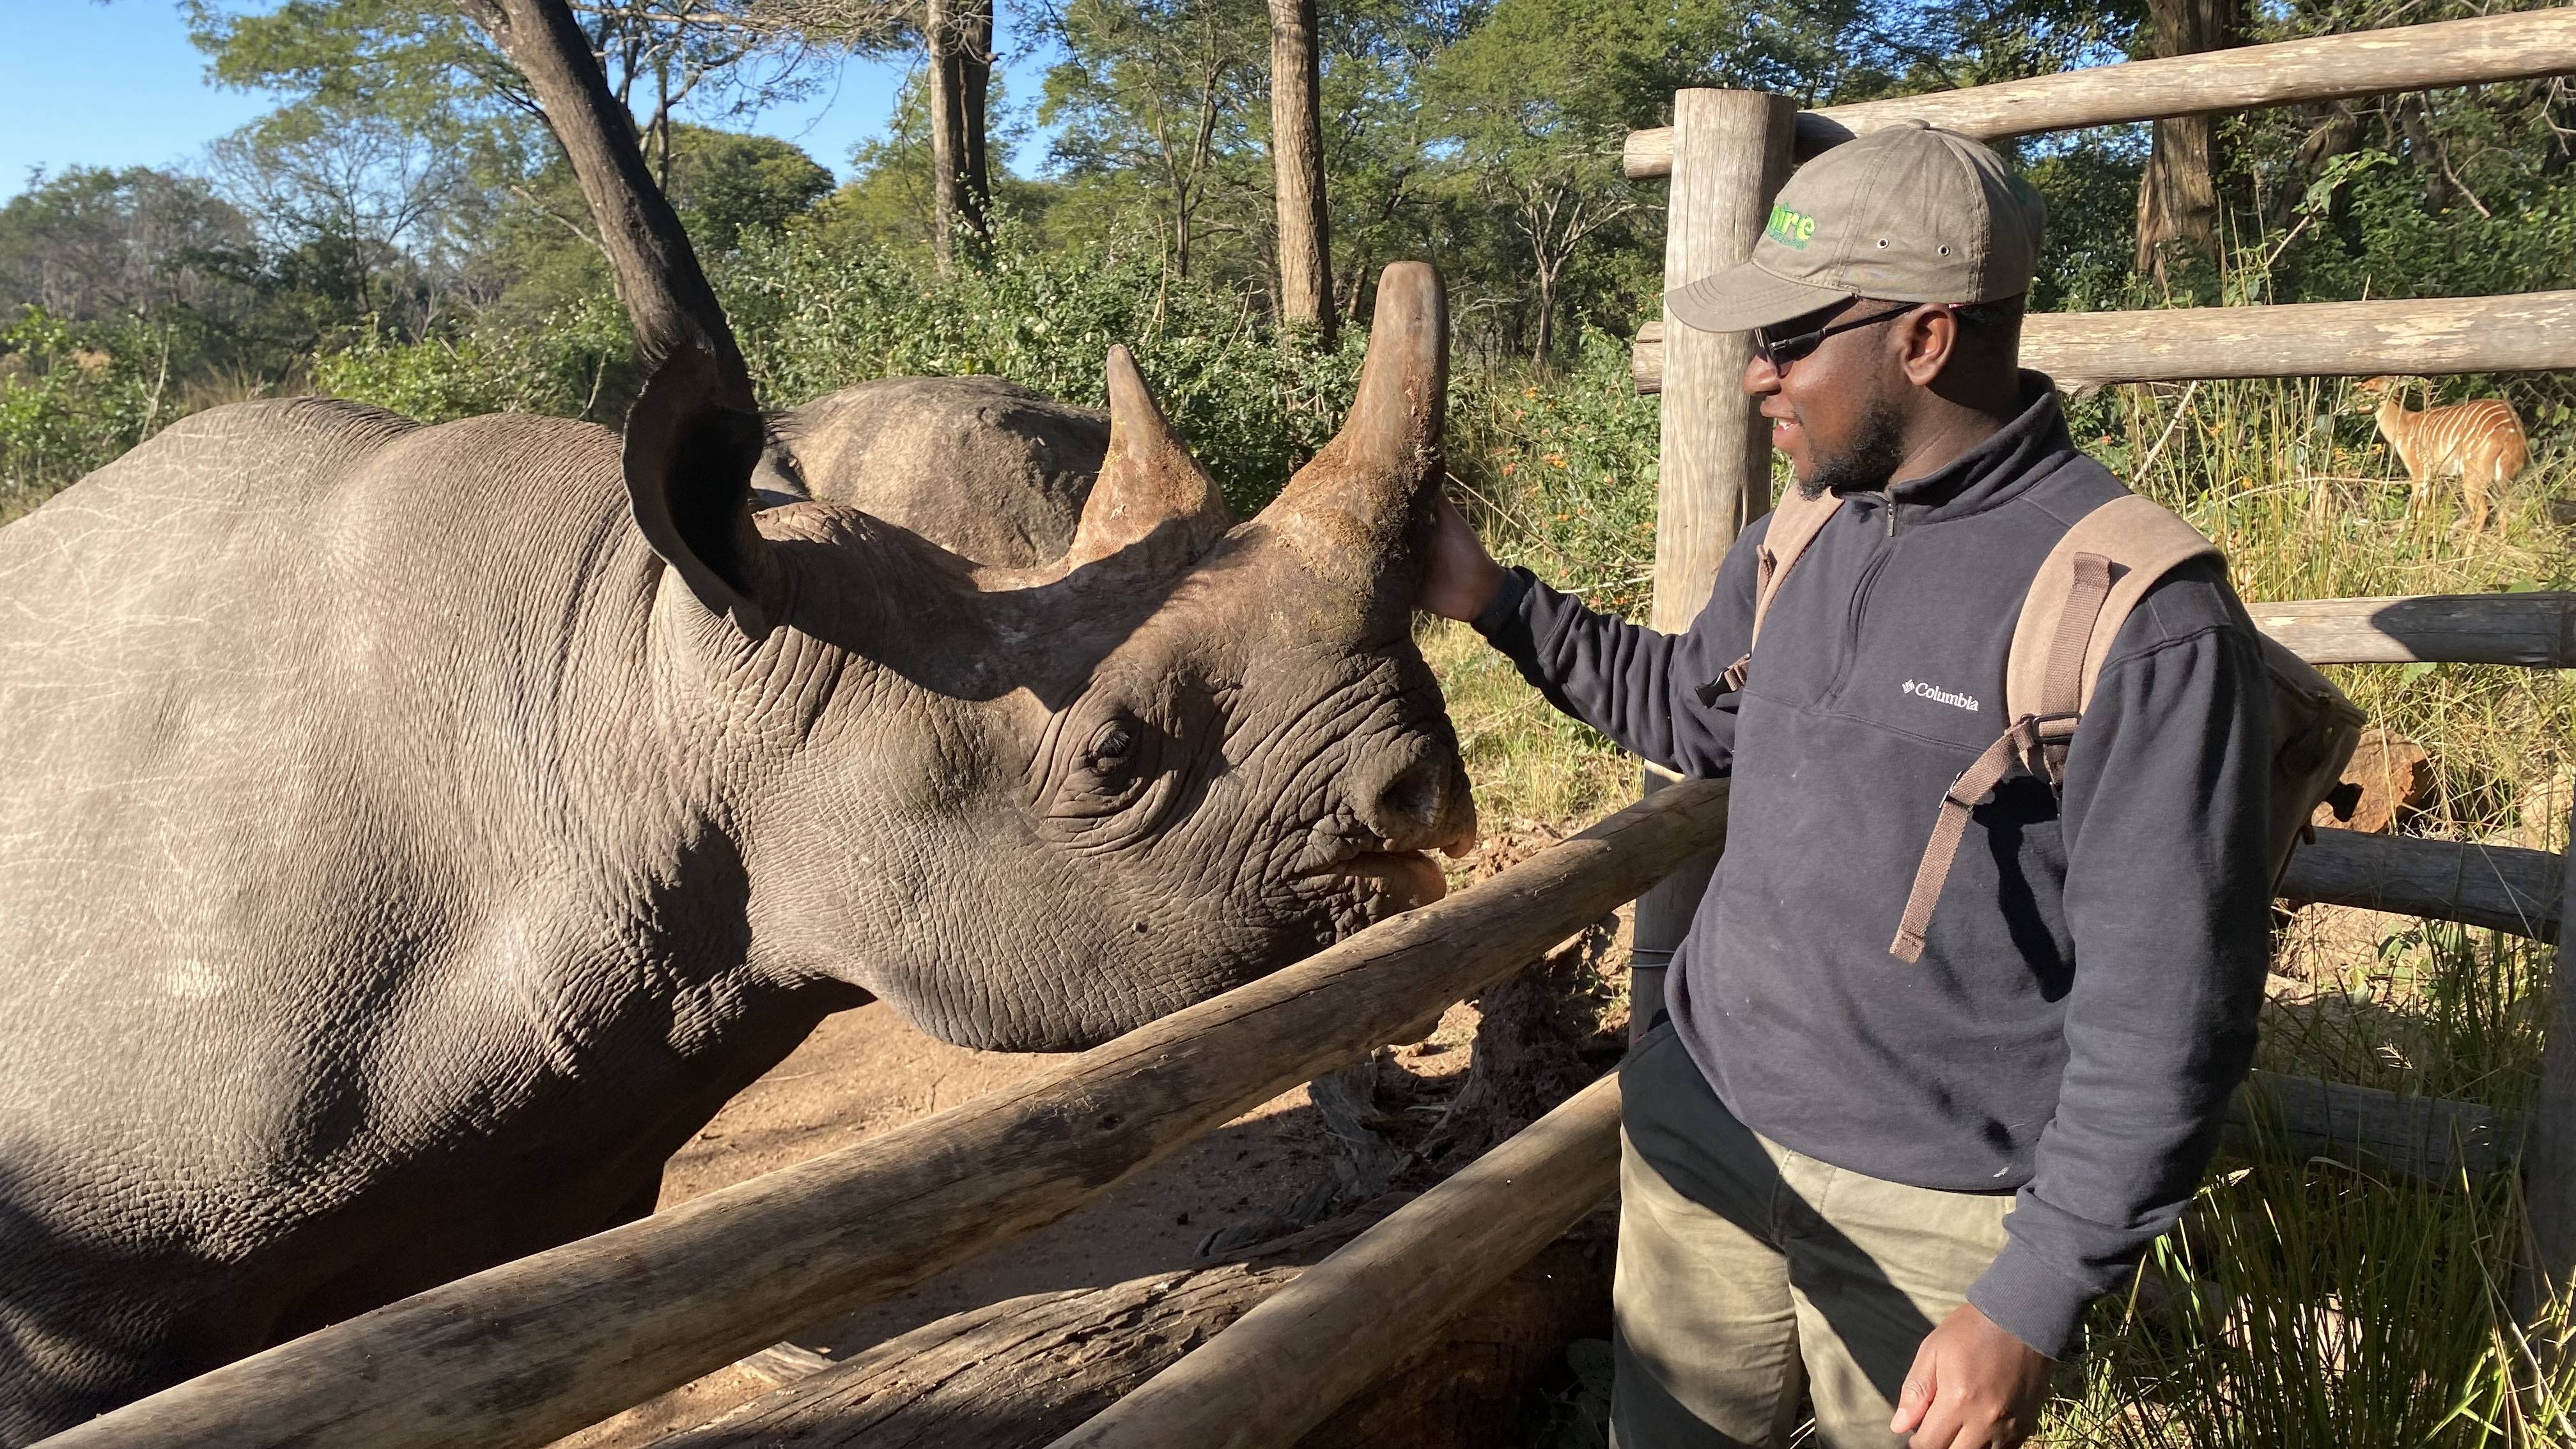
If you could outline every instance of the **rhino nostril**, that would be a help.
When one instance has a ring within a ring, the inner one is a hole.
[[[1404,850],[1446,846],[1458,832],[1450,818],[1457,810],[1459,789],[1446,762],[1435,759],[1415,759],[1364,797],[1359,807],[1364,823],[1389,849]]]
[[[1440,787],[1437,779],[1430,770],[1418,765],[1403,773],[1380,792],[1377,812],[1391,822],[1400,821],[1427,825],[1432,822],[1438,811]]]

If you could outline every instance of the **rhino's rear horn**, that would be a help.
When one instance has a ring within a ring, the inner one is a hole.
[[[1366,359],[1350,413],[1336,437],[1298,472],[1261,518],[1304,552],[1311,568],[1373,590],[1392,583],[1392,575],[1410,576],[1416,534],[1428,528],[1430,494],[1440,476],[1447,365],[1445,294],[1439,272],[1426,262],[1400,262],[1388,266],[1381,275]]]
[[[631,411],[624,431],[623,470],[635,523],[656,554],[672,567],[709,612],[730,617],[749,636],[766,634],[775,582],[775,564],[751,517],[750,479],[763,453],[764,431],[759,415],[728,405],[729,382],[719,365],[695,345],[682,345],[653,373]]]
[[[1175,435],[1126,346],[1112,345],[1106,363],[1111,432],[1102,468],[1085,504],[1066,565],[1077,568],[1117,555],[1156,572],[1187,566],[1234,522],[1216,483]]]

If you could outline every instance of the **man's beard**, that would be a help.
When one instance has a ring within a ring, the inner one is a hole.
[[[1854,443],[1841,454],[1819,460],[1811,476],[1798,482],[1801,497],[1812,500],[1829,491],[1840,493],[1879,491],[1885,489],[1904,460],[1903,419],[1897,408],[1883,396],[1873,399],[1863,416]]]

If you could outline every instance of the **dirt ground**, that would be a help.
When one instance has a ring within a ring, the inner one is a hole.
[[[949,1314],[1022,1294],[1063,1287],[1109,1284],[1188,1264],[1211,1233],[1279,1210],[1333,1168],[1334,1145],[1300,1086],[1256,1109],[1081,1210],[899,1295],[793,1338],[800,1345],[837,1359]],[[1053,1055],[980,1052],[943,1044],[913,1029],[881,1003],[829,1018],[800,1049],[736,1098],[668,1166],[660,1205],[665,1208],[744,1179],[828,1152],[1017,1082],[1069,1058]],[[721,1371],[564,1441],[558,1449],[625,1449],[714,1416],[774,1385],[737,1366]],[[1399,1059],[1415,1076],[1439,1078],[1464,1070],[1476,1022],[1472,1007],[1458,1006],[1425,1041],[1399,1049]]]

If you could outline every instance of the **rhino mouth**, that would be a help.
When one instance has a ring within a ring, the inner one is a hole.
[[[1446,876],[1429,852],[1420,850],[1381,850],[1365,852],[1330,869],[1334,872],[1364,882],[1386,896],[1402,898],[1397,910],[1429,904],[1444,898],[1447,889]]]
[[[1442,899],[1448,890],[1445,874],[1427,851],[1374,849],[1355,852],[1303,872],[1304,882],[1319,895],[1334,924],[1336,936],[1345,936],[1395,915]]]

